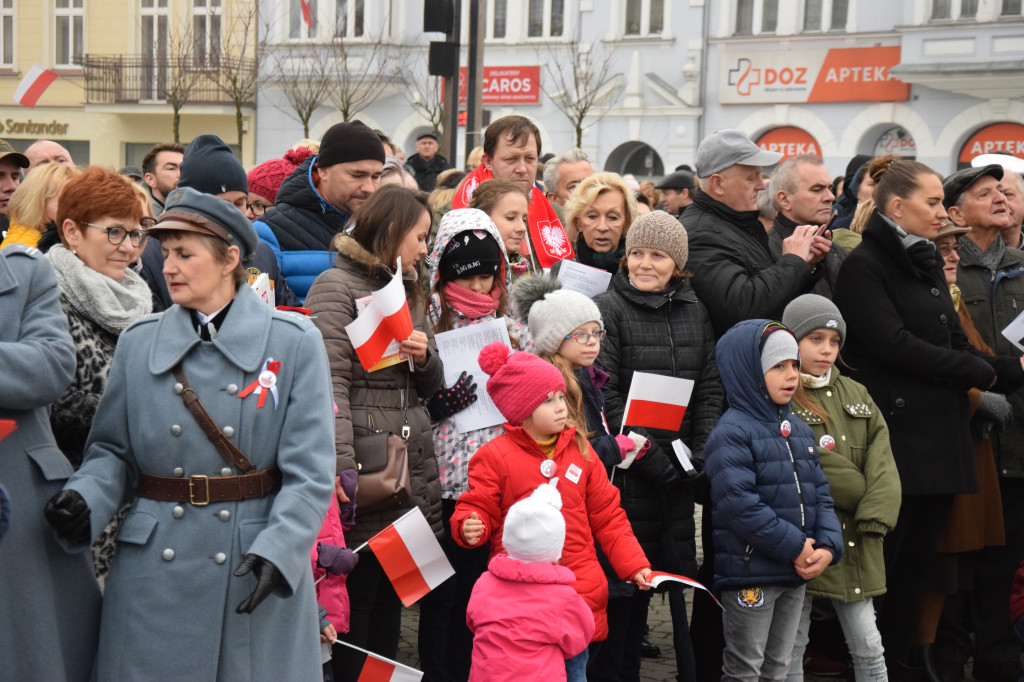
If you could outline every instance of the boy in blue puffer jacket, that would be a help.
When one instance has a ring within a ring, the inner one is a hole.
[[[762,319],[740,322],[723,335],[716,347],[719,368],[730,406],[708,438],[705,450],[706,467],[711,483],[711,510],[714,533],[714,589],[723,603],[724,654],[722,680],[785,680],[804,597],[805,583],[842,558],[842,535],[826,479],[819,463],[813,433],[808,426],[790,411],[790,402],[800,380],[798,345],[792,333],[780,323]]]

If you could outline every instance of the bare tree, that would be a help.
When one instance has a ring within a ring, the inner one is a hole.
[[[390,55],[393,46],[380,37],[363,42],[348,42],[344,37],[335,37],[329,45],[332,68],[331,78],[334,86],[329,93],[330,100],[340,113],[344,121],[349,121],[379,98],[395,94],[402,81],[400,66]]]
[[[416,110],[431,124],[434,134],[440,136],[442,132],[446,114],[442,86],[442,78],[435,76],[429,76],[424,68],[421,72],[416,72],[405,78],[406,87],[403,94],[408,103]],[[402,67],[402,73],[408,73],[409,69]]]
[[[259,62],[264,52],[258,33],[258,8],[256,4],[234,3],[232,7],[232,14],[220,45],[216,49],[220,49],[218,87],[233,103],[235,111],[238,152],[241,155],[243,140],[243,108],[255,104],[260,81]]]
[[[198,37],[195,32],[191,17],[178,24],[171,38],[170,57],[166,66],[166,85],[164,93],[167,102],[172,108],[172,124],[173,140],[180,143],[180,130],[181,110],[193,97],[204,75],[196,59],[196,48]]]
[[[548,75],[548,87],[542,87],[545,93],[573,125],[576,137],[576,147],[581,147],[583,130],[596,123],[607,114],[615,100],[615,95],[621,88],[622,76],[612,73],[612,55],[597,44],[583,44],[576,37],[571,42],[550,46],[542,53],[538,52],[538,58],[543,60],[544,68]]]
[[[268,59],[271,72],[267,80],[283,93],[286,103],[275,103],[275,107],[295,119],[302,124],[304,137],[309,137],[310,121],[316,109],[328,102],[330,89],[334,86],[333,77],[334,67],[332,54],[318,45],[289,44],[275,46],[272,58]]]

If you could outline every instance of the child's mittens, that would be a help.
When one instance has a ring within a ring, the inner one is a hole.
[[[342,489],[351,502],[339,502],[340,519],[345,531],[351,528],[355,525],[356,507],[356,491],[358,479],[358,471],[349,469],[344,471],[339,474]]]
[[[317,565],[332,575],[344,575],[350,573],[358,563],[359,557],[355,552],[347,548],[323,542],[318,542],[317,547],[318,554]]]
[[[448,388],[443,388],[438,391],[426,401],[426,407],[431,420],[436,422],[451,416],[468,407],[477,400],[476,390],[478,386],[473,382],[473,378],[464,371],[452,387]]]
[[[624,460],[633,449],[637,447],[637,442],[632,439],[628,436],[623,434],[619,434],[614,437],[620,451],[621,458]],[[646,440],[633,460],[635,462],[640,460],[646,455],[650,448],[650,441]]]

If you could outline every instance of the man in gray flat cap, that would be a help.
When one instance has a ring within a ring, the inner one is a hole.
[[[1020,650],[1009,614],[1010,585],[1014,571],[1024,555],[1024,390],[1008,396],[1013,414],[1005,429],[988,425],[1001,493],[1005,544],[986,546],[972,554],[974,582],[972,591],[948,596],[936,642],[936,656],[944,666],[962,669],[968,657],[973,656],[973,678],[980,681],[1019,680],[1024,673],[1019,663]],[[1012,224],[1011,210],[1002,191],[1007,177],[1002,164],[992,164],[960,170],[943,180],[944,201],[950,220],[958,226],[972,228],[958,240],[960,246],[957,283],[961,291],[960,305],[966,305],[977,331],[997,355],[1019,356],[1021,351],[1000,332],[1024,311],[1024,252],[1006,246],[1000,233]],[[972,422],[972,431],[979,440],[989,437],[982,429],[980,406]],[[973,645],[963,624],[969,620],[974,622]]]
[[[831,247],[831,241],[817,234],[818,228],[813,225],[798,226],[782,243],[781,256],[776,259],[771,253],[768,237],[758,218],[757,193],[766,188],[761,175],[762,167],[778,163],[783,155],[761,149],[740,131],[727,129],[711,133],[698,147],[695,164],[700,186],[691,205],[684,211],[681,219],[689,234],[690,262],[695,290],[708,309],[716,335],[720,336],[737,322],[755,317],[779,319],[785,306],[797,296],[809,292],[824,273],[818,266]]]

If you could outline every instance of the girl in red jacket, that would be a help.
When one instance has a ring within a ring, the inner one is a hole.
[[[604,468],[574,424],[568,423],[564,396],[565,384],[560,370],[530,353],[512,352],[499,342],[482,349],[478,364],[488,376],[487,392],[506,419],[505,433],[479,449],[469,465],[469,490],[460,496],[450,523],[459,544],[468,548],[490,539],[492,557],[504,553],[501,538],[505,519],[510,507],[550,479],[558,476],[566,528],[561,564],[571,570],[576,578],[574,587],[593,611],[595,622],[595,642],[607,637],[605,610],[608,592],[607,581],[598,562],[594,544],[596,538],[620,577],[646,589],[650,566],[634,536],[619,502],[619,492],[609,481]],[[585,680],[586,650],[565,662],[568,681]]]

